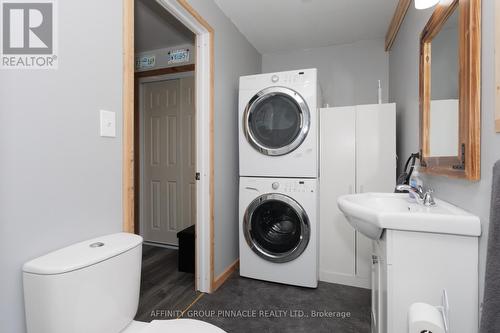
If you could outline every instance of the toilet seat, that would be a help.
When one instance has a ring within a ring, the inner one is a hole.
[[[150,323],[134,322],[124,331],[122,333],[186,333],[226,333],[225,331],[211,324],[199,320],[189,319],[173,319],[169,320],[155,320]]]

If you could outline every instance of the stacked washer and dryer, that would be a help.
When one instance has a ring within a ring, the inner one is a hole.
[[[240,174],[239,221],[240,275],[251,278],[313,288],[318,286],[318,239],[319,215],[318,211],[319,141],[319,93],[316,69],[292,71],[240,77],[239,105],[239,156]]]

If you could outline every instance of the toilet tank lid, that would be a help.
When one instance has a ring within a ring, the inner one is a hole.
[[[88,240],[57,250],[32,260],[23,265],[23,272],[28,273],[44,275],[48,275],[61,274],[73,271],[96,264],[125,252],[142,244],[142,237],[134,234],[126,233],[117,233]]]

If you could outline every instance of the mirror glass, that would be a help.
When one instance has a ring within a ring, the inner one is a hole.
[[[430,150],[429,155],[432,157],[459,156],[459,26],[458,7],[448,19],[436,36],[432,39],[431,46],[431,90],[430,113]]]

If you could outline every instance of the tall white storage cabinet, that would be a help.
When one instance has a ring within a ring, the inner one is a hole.
[[[375,105],[366,105],[320,109],[320,231],[320,280],[329,282],[366,288],[370,288],[372,241],[353,229],[337,206],[337,197],[347,194],[369,192],[393,192],[396,184],[396,104],[377,104]]]

